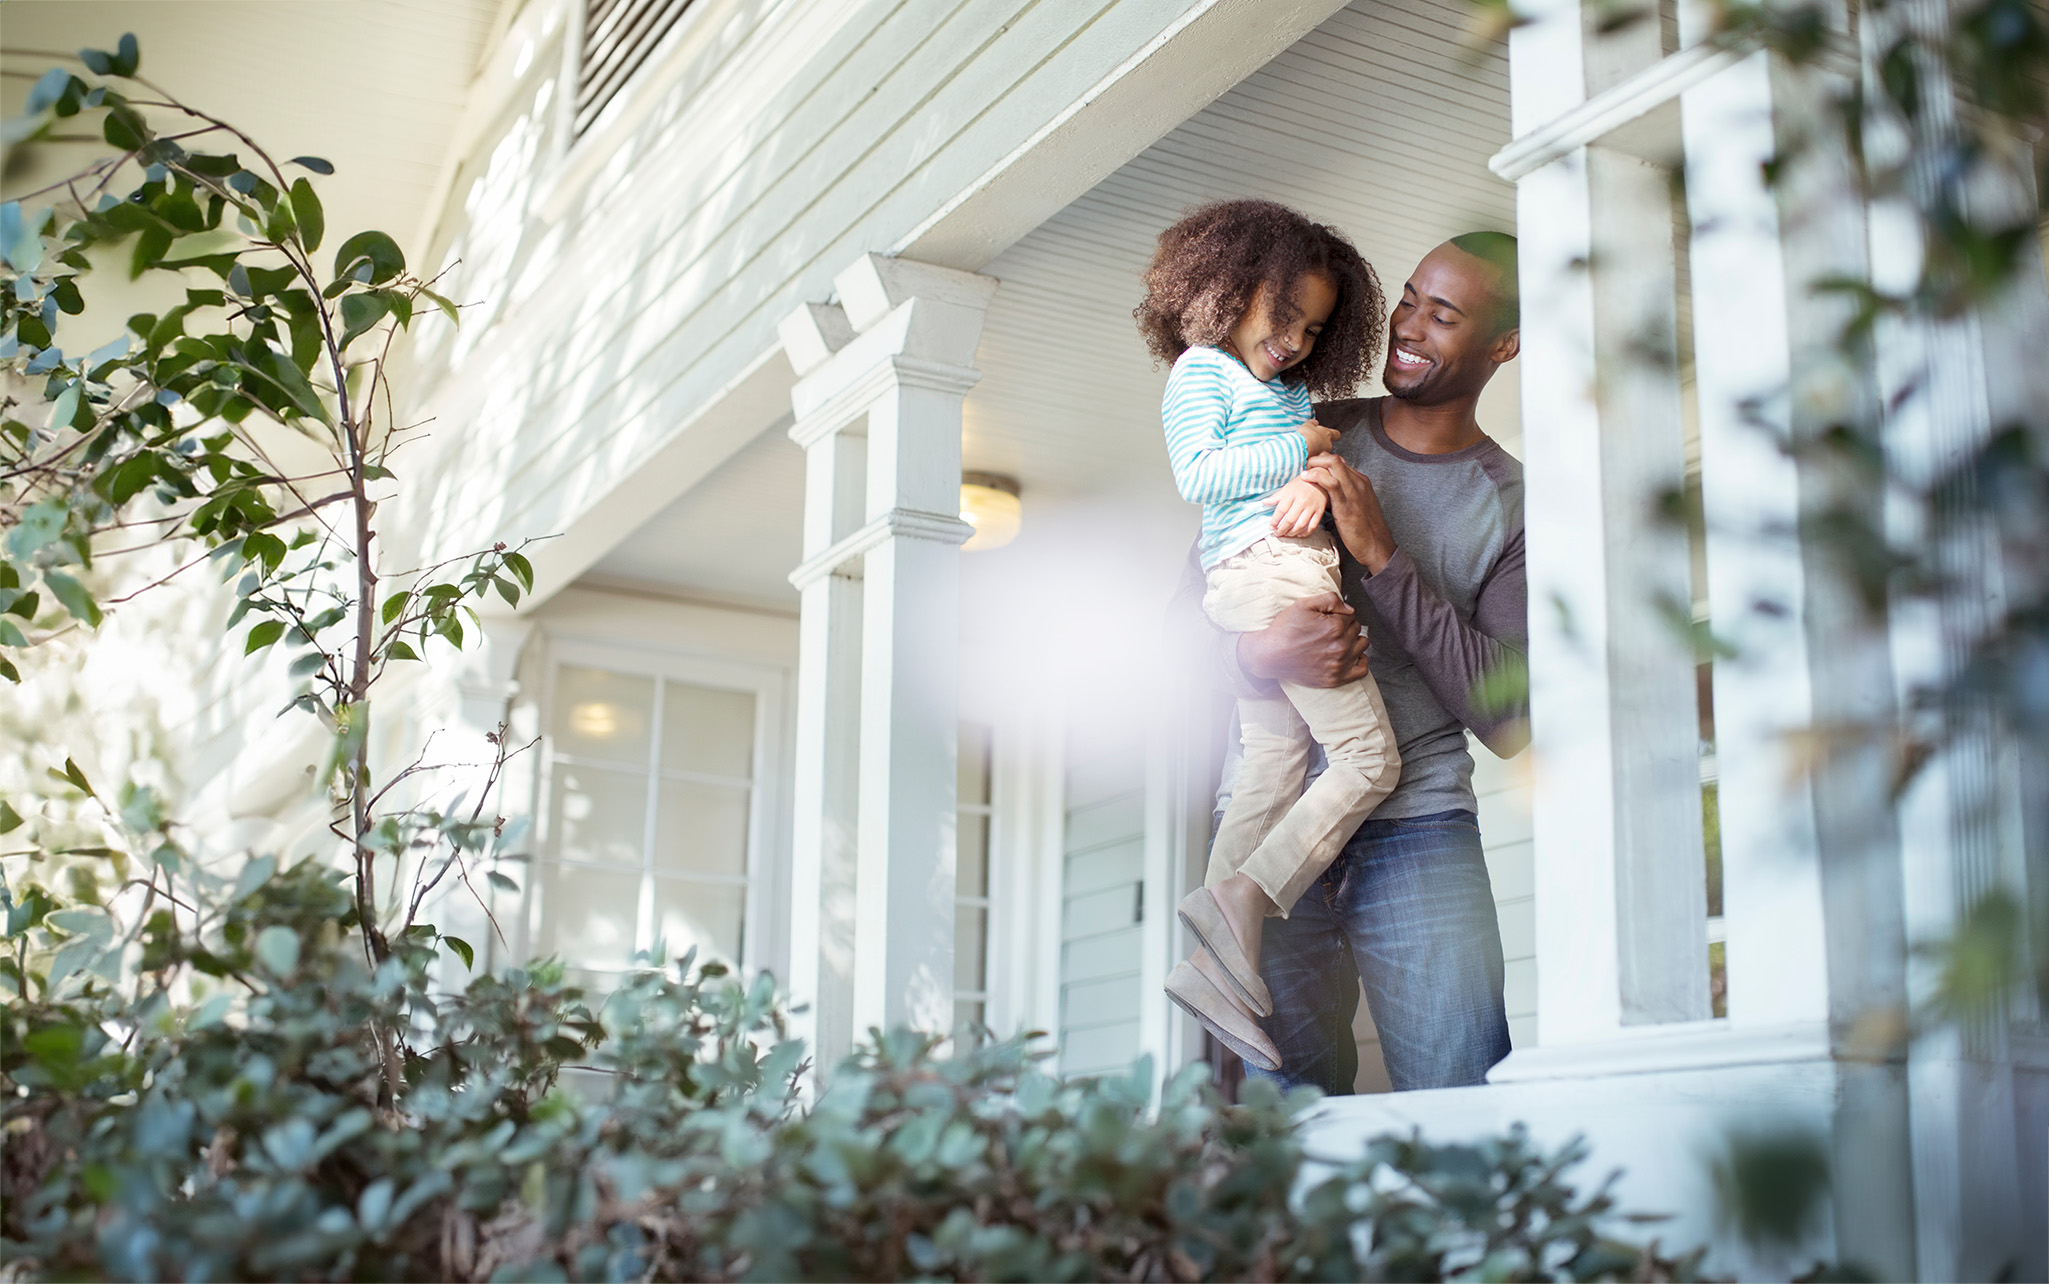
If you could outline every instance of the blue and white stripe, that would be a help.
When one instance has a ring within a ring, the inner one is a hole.
[[[1181,496],[1204,507],[1199,547],[1202,566],[1208,569],[1271,533],[1272,510],[1258,501],[1300,473],[1307,460],[1307,443],[1298,428],[1312,417],[1312,403],[1304,384],[1283,378],[1262,384],[1237,359],[1215,347],[1189,348],[1175,363],[1163,396],[1162,415],[1170,466]]]

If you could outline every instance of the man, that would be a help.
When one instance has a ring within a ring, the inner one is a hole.
[[[1348,1094],[1358,1067],[1351,1025],[1362,981],[1395,1090],[1475,1084],[1509,1051],[1499,930],[1477,822],[1467,730],[1504,758],[1528,743],[1520,681],[1527,636],[1520,465],[1481,430],[1474,410],[1492,374],[1519,351],[1515,239],[1484,231],[1461,236],[1431,251],[1408,279],[1392,315],[1383,382],[1390,396],[1317,406],[1317,420],[1343,433],[1333,453],[1311,459],[1308,475],[1326,489],[1342,555],[1344,593],[1299,601],[1259,633],[1229,634],[1187,619],[1183,628],[1211,630],[1213,674],[1232,693],[1268,693],[1277,679],[1333,687],[1367,672],[1367,645],[1401,755],[1401,781],[1287,918],[1267,923],[1260,964],[1275,1010],[1263,1025],[1283,1057],[1277,1081]],[[1200,575],[1177,597],[1177,610],[1199,614]]]

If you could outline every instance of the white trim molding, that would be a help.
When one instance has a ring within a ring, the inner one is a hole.
[[[865,553],[892,538],[910,538],[957,546],[966,542],[973,534],[973,527],[956,516],[904,508],[892,508],[819,554],[807,559],[787,577],[789,582],[801,591],[829,575],[846,571]]]

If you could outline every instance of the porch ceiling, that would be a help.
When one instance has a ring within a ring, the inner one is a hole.
[[[1062,211],[982,269],[1000,279],[976,360],[984,376],[965,404],[964,466],[1018,477],[1027,507],[1024,533],[1011,550],[970,558],[967,589],[974,604],[983,568],[1104,538],[1130,542],[1151,583],[1184,552],[1197,516],[1174,492],[1157,423],[1164,374],[1147,357],[1131,319],[1156,234],[1193,203],[1254,194],[1283,201],[1349,232],[1393,294],[1420,255],[1450,235],[1482,227],[1514,230],[1514,189],[1488,172],[1485,161],[1510,138],[1506,43],[1470,44],[1462,0],[1358,0]],[[678,500],[595,566],[595,574],[793,607],[797,597],[782,579],[796,559],[803,459],[794,449],[751,448],[748,455]],[[773,523],[785,528],[763,546],[783,549],[782,558],[694,553],[707,533],[760,531]],[[1482,421],[1513,450],[1519,439],[1513,366],[1483,402]]]
[[[338,172],[319,184],[329,226],[342,234],[373,227],[388,231],[414,258],[475,73],[504,6],[500,0],[353,0],[348,4],[243,0],[7,0],[0,43],[6,74],[0,105],[9,117],[19,112],[34,78],[59,61],[73,65],[79,47],[112,47],[123,32],[134,32],[142,52],[142,74],[183,100],[243,127],[280,157],[310,153],[332,160]],[[5,184],[9,192],[27,190],[69,174],[107,150],[96,143],[35,148]]]

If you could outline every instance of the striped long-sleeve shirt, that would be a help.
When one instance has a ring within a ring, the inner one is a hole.
[[[1213,346],[1188,348],[1175,363],[1164,393],[1162,410],[1170,467],[1182,497],[1204,506],[1199,544],[1202,565],[1206,570],[1271,533],[1273,511],[1259,501],[1301,472],[1307,461],[1307,443],[1298,429],[1313,416],[1311,398],[1302,383],[1281,379],[1263,384],[1232,356]]]

